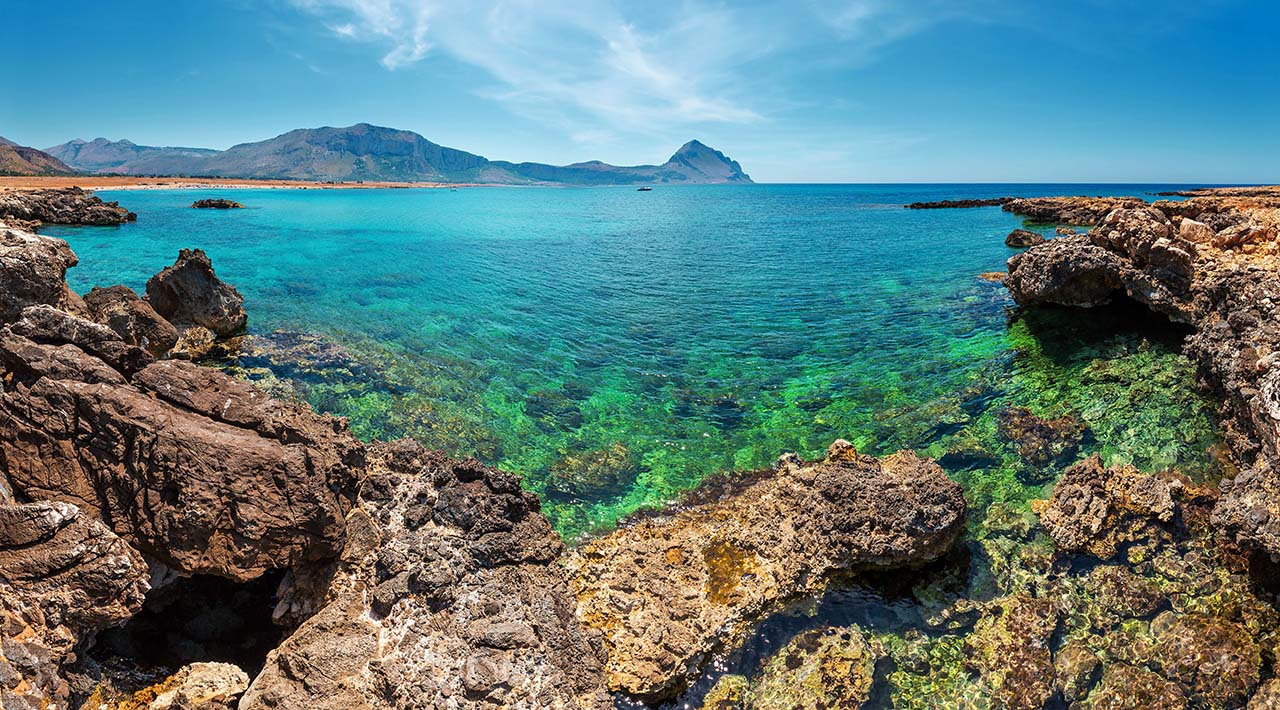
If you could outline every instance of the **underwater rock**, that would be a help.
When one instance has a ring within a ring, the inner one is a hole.
[[[521,490],[519,479],[471,460],[455,460],[407,441],[372,446],[368,471],[348,520],[348,537],[331,584],[320,593],[325,605],[268,656],[265,668],[252,683],[240,706],[306,709],[367,707],[436,708],[466,697],[466,707],[526,707],[613,708],[603,686],[603,652],[597,634],[580,627],[565,569],[557,561],[564,546],[543,515],[535,496]]]
[[[55,224],[84,225],[116,225],[135,220],[137,215],[121,207],[117,202],[106,202],[78,187],[31,190],[0,190],[0,217]]]
[[[1177,684],[1150,670],[1121,662],[1110,663],[1103,672],[1099,686],[1080,707],[1086,710],[1184,710],[1189,706],[1187,700]]]
[[[581,453],[566,453],[552,465],[547,486],[551,495],[597,499],[617,492],[629,485],[634,480],[636,463],[628,447],[620,442],[603,449]]]
[[[992,604],[992,611],[979,620],[966,643],[966,663],[980,673],[998,707],[1016,709],[1037,710],[1044,707],[1056,691],[1056,671],[1050,646],[1050,640],[1058,625],[1058,611],[1051,600],[1020,596],[1011,596]]]
[[[1043,243],[1046,241],[1045,237],[1038,232],[1024,229],[1014,229],[1005,237],[1005,245],[1014,248],[1021,248],[1028,247]]]
[[[1009,406],[997,412],[997,432],[1000,437],[1014,444],[1021,459],[1035,470],[1062,463],[1073,458],[1078,451],[1087,427],[1074,416],[1066,415],[1050,420],[1044,420],[1025,407]]]
[[[1004,210],[1030,219],[1037,222],[1066,224],[1071,225],[1097,225],[1114,209],[1145,207],[1146,203],[1137,197],[1043,197],[1041,198],[1022,198],[1011,200],[1003,205]]]
[[[246,325],[247,317],[243,308],[243,297],[235,288],[217,278],[209,258],[201,249],[182,249],[174,265],[167,267],[150,279],[145,287],[147,300],[156,312],[181,329],[192,326],[200,326],[208,329],[218,338],[228,338],[242,333]]]
[[[1102,559],[1113,558],[1122,546],[1134,542],[1145,542],[1167,536],[1160,524],[1172,522],[1175,512],[1174,493],[1182,488],[1181,480],[1141,473],[1131,466],[1105,467],[1100,456],[1095,454],[1065,470],[1050,499],[1040,512],[1041,523],[1060,551],[1068,553],[1086,552]]]
[[[807,465],[793,455],[784,456],[773,474],[731,483],[722,495],[703,490],[697,502],[639,519],[572,551],[566,560],[579,601],[579,615],[586,625],[603,633],[608,655],[607,675],[610,688],[649,700],[669,697],[683,689],[715,652],[737,646],[757,620],[793,598],[823,589],[832,578],[868,570],[922,564],[943,554],[963,529],[965,505],[961,490],[935,463],[905,451],[880,459],[857,454],[847,442],[837,441],[823,461]]]
[[[139,346],[155,357],[161,357],[172,349],[178,340],[178,331],[173,325],[159,315],[147,302],[140,299],[134,291],[123,285],[104,288],[95,288],[83,297],[89,317],[111,328],[127,344]]]
[[[858,708],[870,698],[876,659],[884,653],[873,646],[857,628],[817,628],[800,633],[765,664],[758,679],[751,684],[748,706],[754,710],[822,710],[826,708]]]
[[[194,201],[191,208],[212,209],[240,209],[245,208],[243,204],[236,201],[223,198],[211,198]]]
[[[65,283],[65,270],[75,265],[78,259],[63,240],[0,227],[0,323],[9,322],[18,318],[26,307],[38,304],[46,304],[58,307],[66,307],[71,294]]]
[[[1177,614],[1168,610],[1155,618],[1151,625],[1155,656],[1165,677],[1175,681],[1183,688],[1196,707],[1236,707],[1244,703],[1260,679],[1261,650],[1248,631],[1240,625],[1228,620],[1200,614]]]
[[[700,710],[746,710],[748,706],[749,681],[743,675],[727,674],[718,679],[712,688],[704,696]]]

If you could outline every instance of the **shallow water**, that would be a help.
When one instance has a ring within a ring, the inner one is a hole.
[[[917,200],[1005,195],[1140,194],[1169,186],[810,186],[756,185],[633,189],[281,190],[103,192],[140,214],[138,223],[108,228],[46,228],[43,232],[67,238],[82,261],[68,276],[78,290],[121,282],[138,290],[183,247],[203,247],[222,277],[244,292],[254,334],[282,329],[318,334],[346,349],[341,373],[248,359],[244,374],[295,391],[321,409],[347,416],[361,437],[406,436],[519,473],[544,498],[549,518],[567,538],[608,527],[630,511],[669,500],[714,472],[769,466],[784,450],[814,458],[838,436],[875,455],[910,447],[945,459],[979,510],[992,501],[1023,502],[1042,493],[1054,471],[1031,471],[996,433],[995,412],[1013,402],[1047,417],[1073,413],[1090,426],[1083,450],[1150,469],[1176,465],[1197,476],[1212,476],[1215,434],[1209,403],[1194,393],[1194,373],[1167,332],[1120,336],[1097,316],[1067,311],[1018,318],[1003,288],[975,278],[979,272],[1000,270],[1011,253],[1002,238],[1022,221],[996,208],[908,211],[899,206]],[[193,210],[193,199],[229,195],[249,208],[229,211]]]

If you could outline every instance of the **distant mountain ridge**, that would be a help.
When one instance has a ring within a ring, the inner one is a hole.
[[[34,148],[23,146],[0,136],[0,175],[19,175],[24,176],[47,175],[62,175],[75,174],[75,170],[54,156]]]
[[[182,169],[189,158],[203,158],[218,154],[218,150],[197,148],[139,146],[127,140],[113,141],[100,137],[91,141],[75,140],[45,149],[45,152],[78,169],[87,172],[121,172],[121,168],[127,165],[145,168],[157,174]]]
[[[139,146],[129,141],[77,140],[49,148],[48,153],[85,172],[148,175],[289,179],[320,181],[380,181],[583,185],[751,183],[751,179],[736,161],[696,140],[685,144],[662,165],[616,166],[597,161],[562,166],[489,160],[479,155],[439,145],[414,132],[363,123],[341,128],[328,127],[293,130],[268,140],[235,145],[223,152],[209,149]]]

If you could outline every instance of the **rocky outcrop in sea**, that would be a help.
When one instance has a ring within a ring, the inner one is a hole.
[[[0,190],[0,220],[4,220],[12,227],[30,228],[41,223],[79,225],[115,225],[136,220],[137,215],[119,206],[118,202],[106,202],[78,187],[20,191],[16,190]],[[20,220],[24,224],[16,224],[14,220]]]

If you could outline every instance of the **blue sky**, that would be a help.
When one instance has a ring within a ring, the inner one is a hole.
[[[8,32],[0,53],[0,135],[41,148],[77,137],[129,138],[137,143],[217,147],[268,138],[293,128],[366,122],[414,130],[434,141],[494,158],[562,163],[596,158],[619,164],[660,162],[694,136],[738,159],[757,180],[778,182],[1035,181],[1280,182],[1280,43],[1274,40],[1280,9],[1275,3],[1225,0],[1173,2],[978,0],[792,0],[788,2],[557,2],[553,0],[230,0],[198,2],[123,0],[116,2],[12,2],[5,9]]]

